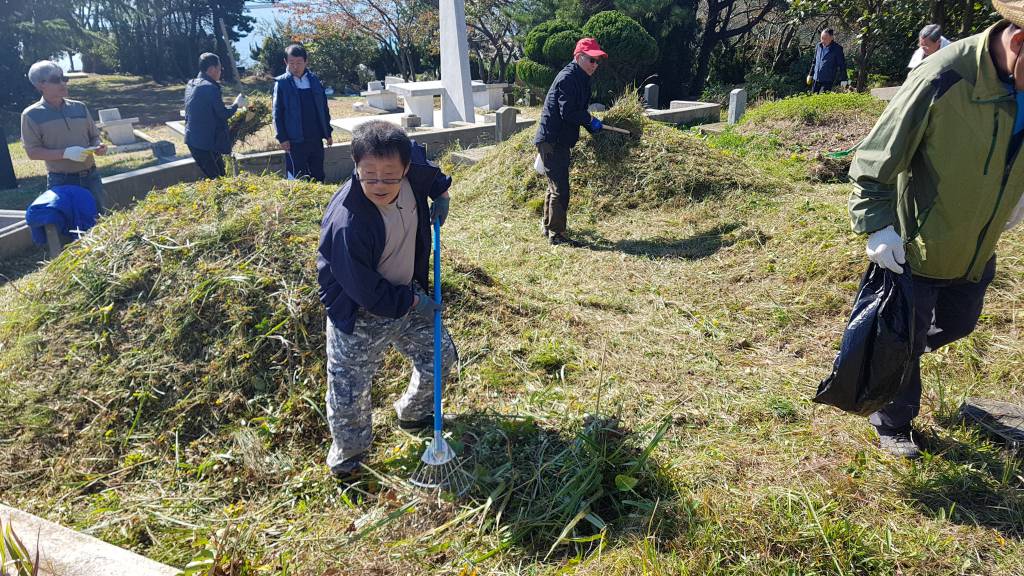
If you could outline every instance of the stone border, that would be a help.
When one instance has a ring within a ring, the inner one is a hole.
[[[35,554],[38,536],[40,558],[39,565],[41,572],[55,576],[173,576],[181,572],[177,569],[157,562],[129,551],[14,508],[0,504],[0,515],[5,525],[10,522],[31,555]]]

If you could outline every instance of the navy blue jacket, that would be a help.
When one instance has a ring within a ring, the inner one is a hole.
[[[564,67],[555,78],[546,96],[537,133],[534,140],[535,145],[543,142],[571,148],[579,139],[579,128],[584,125],[589,129],[591,116],[588,110],[591,93],[590,77],[574,60]]]
[[[335,327],[346,333],[352,333],[357,312],[361,307],[381,317],[398,318],[408,313],[413,303],[413,287],[408,285],[396,286],[379,274],[377,268],[385,246],[386,234],[384,223],[377,206],[365,195],[355,171],[334,196],[327,207],[322,223],[317,259],[319,297]],[[413,279],[425,293],[431,294],[428,274],[431,245],[431,228],[427,198],[436,199],[451,187],[451,178],[440,171],[438,167],[427,161],[425,148],[413,142],[410,168],[407,175],[416,199],[418,218]]]
[[[97,209],[91,192],[85,188],[73,185],[62,185],[46,191],[39,195],[25,211],[25,222],[30,226],[33,241],[44,246],[47,242],[44,225],[53,224],[63,236],[72,236],[71,229],[88,230],[96,224]]]
[[[275,137],[280,142],[302,143],[304,139],[302,125],[301,106],[298,91],[292,79],[291,73],[286,70],[284,74],[276,77],[273,92],[273,117],[275,129]],[[330,124],[330,115],[324,88],[318,77],[307,69],[306,71],[317,112],[318,120],[325,138],[330,137],[332,133],[332,128]]]
[[[224,107],[220,84],[201,73],[196,78],[188,82],[185,92],[185,143],[192,148],[224,154],[230,154],[232,144],[229,137],[227,121],[237,110],[237,106]]]
[[[829,85],[834,85],[847,79],[847,70],[844,52],[841,45],[834,41],[826,48],[819,42],[816,48],[814,61],[809,73],[816,82]]]

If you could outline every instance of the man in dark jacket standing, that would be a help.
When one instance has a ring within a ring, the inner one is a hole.
[[[332,198],[323,217],[317,259],[319,297],[327,311],[327,417],[333,441],[326,460],[333,474],[345,480],[359,474],[372,437],[371,381],[391,345],[413,361],[413,371],[405,394],[394,404],[401,429],[416,430],[431,425],[433,414],[433,320],[437,306],[431,295],[428,273],[431,247],[431,223],[435,218],[442,225],[448,215],[450,178],[426,160],[425,148],[411,141],[401,128],[377,119],[357,127],[351,145],[355,169],[352,176]],[[447,331],[442,328],[442,370],[446,375],[457,360],[457,351]]]
[[[815,57],[808,75],[808,83],[812,88],[812,93],[818,93],[831,91],[835,85],[847,80],[847,73],[845,57],[842,46],[834,41],[834,29],[826,28],[821,32],[820,41],[816,48]]]
[[[235,99],[231,107],[224,107],[220,83],[222,68],[218,55],[211,53],[205,53],[200,56],[198,76],[187,84],[185,94],[185,142],[196,163],[208,178],[216,178],[226,175],[222,154],[230,154],[232,144],[229,137],[227,121],[240,107],[246,105],[246,97],[240,93]]]
[[[542,231],[552,244],[576,244],[566,236],[567,213],[570,195],[569,184],[570,150],[578,140],[580,127],[586,127],[592,134],[602,129],[602,122],[590,114],[588,110],[591,92],[590,78],[598,67],[599,59],[608,57],[594,38],[580,39],[575,47],[573,60],[558,73],[547,94],[537,134],[534,139],[548,180],[548,192],[545,200]]]
[[[301,45],[294,44],[285,48],[287,72],[276,78],[273,95],[273,114],[276,137],[286,154],[287,171],[297,178],[308,177],[319,182],[324,182],[324,153],[323,140],[329,146],[333,145],[329,111],[325,90],[319,78],[306,68],[307,52]]]

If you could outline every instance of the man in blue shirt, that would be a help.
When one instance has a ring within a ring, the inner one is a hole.
[[[217,178],[225,175],[223,155],[231,152],[232,143],[229,136],[227,120],[236,113],[239,107],[246,105],[246,97],[240,93],[229,108],[223,105],[220,82],[222,67],[218,55],[211,53],[203,53],[199,60],[199,74],[187,84],[185,94],[185,142],[195,162],[208,178]]]
[[[307,51],[300,45],[294,44],[285,48],[287,72],[276,78],[273,94],[273,115],[276,137],[286,154],[287,172],[297,178],[308,177],[319,182],[325,181],[323,140],[329,147],[333,144],[330,117],[325,90],[318,77],[307,68]]]
[[[821,32],[820,41],[816,48],[814,60],[808,74],[808,83],[812,88],[812,93],[818,93],[831,91],[835,85],[847,80],[847,74],[845,56],[842,46],[834,41],[834,29],[826,28]]]

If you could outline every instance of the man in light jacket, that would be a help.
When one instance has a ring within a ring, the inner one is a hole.
[[[941,27],[936,24],[930,24],[920,29],[918,42],[919,46],[912,56],[907,68],[914,69],[927,57],[948,45],[952,42],[942,35]]]
[[[983,32],[956,43],[928,57],[908,77],[856,153],[849,174],[855,186],[848,203],[854,231],[868,234],[866,252],[870,261],[899,274],[908,266],[913,275],[915,365],[892,402],[870,416],[884,451],[911,459],[921,455],[910,424],[919,412],[922,387],[918,357],[972,333],[982,312],[985,294],[996,273],[996,244],[1003,231],[1017,225],[1023,216],[1024,162],[1018,158],[1024,131],[1024,0],[993,1],[996,10],[1006,18]]]

